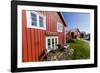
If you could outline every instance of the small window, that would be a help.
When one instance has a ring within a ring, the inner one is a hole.
[[[32,13],[31,14],[32,22],[32,26],[37,26],[37,18],[36,14]]]
[[[58,32],[62,32],[63,27],[61,23],[57,23],[57,30]]]
[[[44,17],[43,16],[39,16],[39,23],[40,27],[44,27]]]

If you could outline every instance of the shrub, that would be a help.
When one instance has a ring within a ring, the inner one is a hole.
[[[75,43],[75,39],[70,39],[65,42],[67,43]]]

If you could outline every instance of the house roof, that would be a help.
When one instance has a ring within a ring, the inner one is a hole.
[[[66,31],[66,33],[73,32],[77,32],[77,31],[81,33],[79,29],[77,28],[73,28],[75,29],[72,29],[68,31]]]
[[[58,12],[58,14],[60,17],[64,25],[64,26],[68,26],[67,25],[61,12]]]
[[[72,32],[76,32],[76,31],[80,32],[78,28],[75,28],[70,31]]]

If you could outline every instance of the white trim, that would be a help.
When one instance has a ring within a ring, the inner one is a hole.
[[[48,39],[50,39],[51,43],[50,41],[51,44],[52,45],[50,45],[52,49],[51,50],[53,49],[53,50],[57,49],[55,45],[55,40],[57,37],[57,45],[58,43],[58,36],[47,36],[46,39],[46,48],[49,53],[50,49],[48,49]],[[53,47],[52,43],[52,39],[54,39],[54,49]]]
[[[18,49],[17,56],[17,61],[18,59],[17,64],[18,64],[17,67],[19,68],[36,67],[51,66],[67,65],[71,65],[86,64],[94,64],[94,48],[95,50],[94,45],[94,10],[90,9],[81,9],[77,8],[79,9],[73,8],[65,8],[51,7],[36,6],[30,6],[18,5],[17,9],[18,7],[17,15],[18,13],[18,19],[17,20],[18,24],[17,27],[18,25],[17,31],[18,35],[16,36],[18,37],[17,44],[18,44],[17,51]],[[90,13],[90,23],[91,21],[90,26],[90,35],[91,33],[90,38],[93,38],[91,39],[90,40],[90,46],[91,44],[90,50],[91,48],[90,53],[90,59],[82,60],[74,60],[60,61],[52,61],[38,62],[33,62],[23,63],[22,60],[22,10],[29,10],[44,11],[54,11],[58,12],[56,11],[61,12],[79,12],[86,13]]]
[[[38,13],[38,12],[27,10],[26,9],[26,14],[27,24],[27,28],[32,28],[39,29],[46,30],[46,16],[43,15]],[[33,26],[32,24],[31,13],[36,14],[37,18],[37,26]],[[40,27],[39,22],[39,16],[43,17],[44,21],[43,19],[44,23],[44,27]]]

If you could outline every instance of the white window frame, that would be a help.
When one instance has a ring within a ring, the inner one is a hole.
[[[62,32],[63,28],[63,27],[62,23],[58,22],[57,23],[57,32]],[[61,30],[59,30],[59,24],[61,26]]]
[[[51,46],[50,44],[51,48],[53,48],[54,51],[55,50],[58,48],[55,46],[55,38],[57,38],[57,45],[58,43],[59,39],[58,41],[58,36],[47,36],[46,39],[46,48],[48,52],[51,50],[53,49],[49,49],[48,48],[48,39],[50,39],[51,43],[50,41]],[[54,49],[52,43],[52,39],[54,39]]]
[[[39,12],[31,11],[26,11],[26,15],[27,23],[27,28],[32,28],[39,29],[46,30],[46,16],[43,15],[38,13]],[[37,26],[32,25],[32,22],[31,13],[36,14],[37,18]],[[43,17],[44,21],[43,20],[44,23],[44,27],[40,27],[39,20],[39,16]]]

